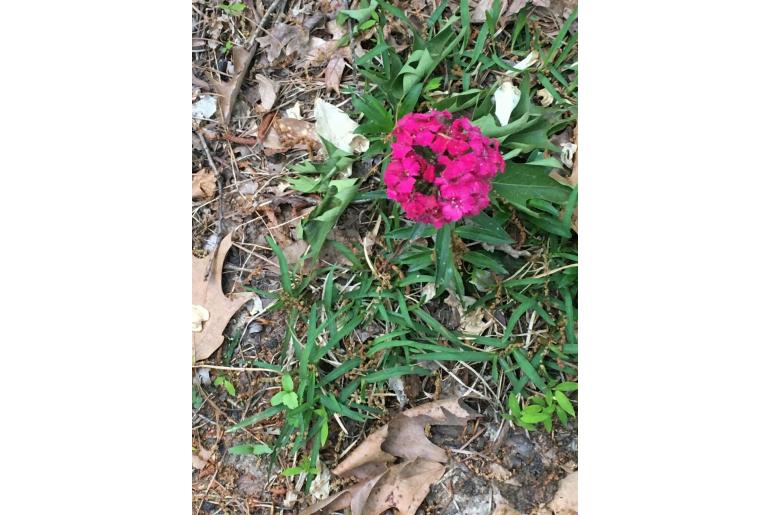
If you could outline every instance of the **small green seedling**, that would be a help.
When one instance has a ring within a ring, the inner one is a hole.
[[[234,16],[241,14],[245,10],[246,6],[243,2],[237,2],[235,3],[223,3],[218,6],[227,13]]]
[[[304,458],[298,466],[290,467],[287,468],[282,471],[282,475],[289,477],[297,475],[303,472],[307,473],[318,474],[319,472],[318,467],[311,467],[309,458]]]
[[[557,385],[550,395],[541,395],[530,397],[528,406],[520,407],[515,395],[510,395],[508,399],[509,414],[503,417],[513,421],[518,425],[528,430],[534,430],[537,424],[542,423],[548,432],[552,431],[554,413],[563,425],[568,424],[568,418],[576,416],[572,403],[564,392],[576,391],[578,384],[573,382],[564,382]]]
[[[264,444],[241,444],[229,448],[229,452],[232,454],[241,455],[260,455],[272,453],[272,449],[268,445]]]
[[[234,396],[236,395],[236,391],[234,385],[224,376],[219,376],[215,379],[214,384],[216,386],[223,386],[226,391],[227,391],[229,395]]]
[[[271,406],[277,406],[282,404],[286,406],[290,409],[294,409],[298,407],[298,397],[294,389],[293,381],[289,375],[282,375],[282,390],[275,394],[271,399]]]

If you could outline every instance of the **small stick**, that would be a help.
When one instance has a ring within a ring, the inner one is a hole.
[[[231,95],[229,105],[234,106],[236,100],[249,69],[260,45],[256,40],[257,35],[264,30],[265,23],[273,11],[282,0],[274,0],[265,13],[261,20],[259,25],[253,33],[252,41],[252,45],[245,60],[243,71],[235,79],[235,83]],[[224,127],[228,127],[233,110],[231,107],[224,118]]]
[[[208,279],[214,261],[223,235],[224,217],[224,198],[223,194],[224,182],[224,178],[215,164],[205,139],[199,131],[196,132],[205,152],[209,165],[217,178],[219,202],[217,227],[216,232],[216,245],[214,248],[213,253],[208,265],[204,276],[204,280]]]

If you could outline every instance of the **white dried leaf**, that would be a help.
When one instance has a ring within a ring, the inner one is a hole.
[[[253,302],[250,307],[249,310],[250,315],[255,315],[262,312],[264,310],[263,305],[263,303],[260,297],[256,296],[253,298]]]
[[[421,302],[426,303],[433,299],[436,295],[436,286],[434,282],[425,283],[421,291]]]
[[[491,11],[493,6],[493,0],[479,0],[476,6],[471,15],[471,23],[483,23],[487,20],[485,15],[487,11]]]
[[[573,143],[569,142],[561,144],[561,154],[560,158],[563,164],[571,169],[573,166],[573,158],[578,146]]]
[[[322,469],[319,475],[317,475],[310,485],[309,493],[315,501],[319,501],[328,498],[330,494],[330,473],[328,469],[325,465],[321,464]]]
[[[201,332],[203,328],[203,322],[208,321],[210,317],[209,311],[205,307],[198,305],[192,304],[192,332]]]
[[[336,147],[348,153],[361,153],[366,151],[369,147],[369,140],[362,135],[353,133],[359,126],[347,114],[337,107],[319,98],[315,100],[314,113],[316,120],[315,130],[319,136],[329,141]]]
[[[205,95],[192,105],[192,118],[197,119],[209,119],[215,113],[217,105],[216,97],[209,95]]]
[[[388,384],[390,388],[395,394],[401,408],[405,406],[408,400],[404,390],[404,384],[402,378],[399,376],[394,376],[388,379]]]
[[[283,503],[284,507],[288,508],[292,508],[296,502],[298,498],[298,496],[296,492],[292,490],[290,490],[286,492]]]
[[[525,70],[534,64],[537,60],[539,55],[537,51],[532,51],[520,62],[513,66],[514,69],[519,70]]]
[[[294,106],[290,108],[285,111],[285,116],[288,118],[298,119],[302,119],[301,110],[301,104],[298,100]]]
[[[464,333],[477,336],[482,334],[492,323],[492,320],[484,321],[485,313],[483,309],[479,308],[471,312],[465,313],[461,320],[460,330]]]
[[[510,244],[496,245],[491,245],[486,243],[482,243],[482,247],[489,252],[493,252],[495,250],[499,250],[509,255],[515,259],[522,257],[531,257],[530,252],[525,250],[517,250],[513,248]]]
[[[197,378],[200,384],[207,385],[211,385],[210,369],[205,367],[197,369]]]
[[[521,96],[521,91],[509,80],[507,80],[500,85],[493,95],[495,103],[495,115],[501,126],[506,125],[509,121],[511,113],[518,103]]]
[[[537,91],[537,96],[540,97],[542,106],[546,107],[550,106],[553,102],[554,98],[550,92],[546,88],[542,88]]]

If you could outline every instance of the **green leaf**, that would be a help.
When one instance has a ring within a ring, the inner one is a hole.
[[[282,475],[289,477],[291,477],[299,474],[306,471],[303,467],[294,466],[296,467],[289,467],[285,469],[282,471]]]
[[[357,179],[330,180],[329,190],[320,204],[310,213],[308,221],[303,226],[303,234],[311,249],[309,255],[313,257],[317,256],[326,240],[329,233],[336,223],[339,217],[355,195],[358,188]]]
[[[554,393],[554,398],[560,407],[567,413],[568,413],[574,417],[575,416],[575,412],[571,402],[562,391],[556,390]]]
[[[548,389],[543,379],[538,374],[533,366],[519,349],[514,349],[513,354],[514,358],[521,368],[524,373],[532,382],[537,388],[544,392]]]
[[[285,392],[289,392],[293,391],[294,387],[292,379],[290,375],[283,375],[282,378],[282,387]]]
[[[457,228],[454,233],[466,240],[477,241],[494,245],[503,245],[513,243],[513,240],[498,221],[487,215],[482,213],[478,215],[467,219],[466,224]]]
[[[578,388],[578,384],[575,382],[571,382],[567,381],[561,383],[555,387],[555,390],[563,392],[567,392],[576,391]]]
[[[234,386],[229,380],[225,380],[224,383],[224,387],[230,396],[236,396],[236,391]]]
[[[268,446],[264,444],[240,444],[242,445],[237,445],[230,448],[228,450],[231,454],[242,455],[260,455],[272,453],[272,449]]]
[[[453,291],[457,291],[452,270],[454,260],[452,246],[452,231],[454,227],[454,223],[443,225],[439,230],[436,237],[435,255],[436,257],[436,274],[435,281],[440,290],[447,288]]]
[[[378,0],[372,0],[371,4],[362,8],[352,10],[348,9],[344,10],[340,10],[337,19],[338,24],[342,25],[343,22],[348,18],[354,19],[360,23],[365,22],[371,18],[378,4]]]
[[[567,415],[561,407],[557,406],[555,411],[556,411],[557,416],[562,424],[566,426],[568,423],[568,419]]]
[[[280,279],[282,287],[287,294],[292,295],[293,293],[288,265],[286,258],[281,249],[274,240],[272,236],[267,236],[267,241],[277,258],[279,263],[280,273]]]
[[[363,377],[365,382],[371,384],[386,380],[391,377],[407,375],[430,375],[431,371],[424,368],[411,365],[402,365],[371,373]]]
[[[271,397],[270,404],[271,402],[271,406],[278,406],[282,404],[283,404],[283,400],[287,393],[283,391],[279,391]]]
[[[521,210],[534,214],[527,204],[530,199],[539,199],[563,205],[568,199],[571,189],[557,182],[548,175],[548,169],[538,166],[514,163],[507,163],[505,172],[496,176],[492,181],[494,191],[499,195]]]
[[[435,352],[420,354],[412,354],[410,358],[411,361],[426,361],[430,360],[435,361],[449,361],[476,362],[491,361],[496,357],[495,353],[479,351],[444,351],[442,352]]]
[[[287,406],[287,407],[291,409],[295,409],[299,406],[298,397],[296,392],[284,392],[285,394],[282,400],[283,404]]]
[[[488,269],[499,274],[509,274],[506,269],[498,260],[487,253],[484,253],[476,251],[470,251],[463,253],[462,260],[478,267]]]
[[[328,438],[329,430],[328,425],[328,421],[325,417],[322,423],[320,433],[321,443],[321,447],[325,445]]]
[[[491,138],[503,138],[522,130],[532,125],[536,120],[532,118],[530,114],[525,114],[511,122],[503,126],[498,126],[495,116],[491,113],[473,121],[473,124],[479,127],[484,135]]]
[[[339,366],[334,368],[330,373],[324,376],[318,384],[320,386],[324,386],[329,383],[340,377],[346,373],[360,365],[362,359],[357,357],[356,358],[346,361]]]
[[[241,428],[249,426],[261,421],[269,418],[284,410],[283,406],[274,406],[263,411],[245,419],[227,429],[226,432],[233,432]]]

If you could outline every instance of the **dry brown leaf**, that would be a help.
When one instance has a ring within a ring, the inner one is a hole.
[[[276,101],[279,88],[273,81],[262,75],[258,74],[254,76],[258,83],[258,89],[260,98],[258,104],[254,106],[254,110],[258,113],[263,113],[269,111]]]
[[[574,471],[560,481],[558,490],[553,500],[549,503],[548,507],[553,510],[554,515],[578,515],[578,472]]]
[[[319,148],[321,143],[314,129],[314,125],[304,120],[299,120],[291,118],[283,118],[279,119],[274,119],[271,127],[268,131],[262,143],[267,155],[271,155],[293,149],[311,149]]]
[[[428,440],[424,432],[424,425],[463,425],[478,415],[462,405],[457,398],[431,402],[405,411],[370,435],[344,460],[331,472],[342,477],[353,476],[360,480],[357,484],[303,510],[299,515],[327,514],[334,510],[351,506],[352,515],[375,515],[391,508],[397,509],[400,515],[413,515],[426,496],[432,484],[442,477],[447,459],[445,451]],[[393,465],[397,457],[407,460]]]
[[[379,479],[369,495],[362,511],[366,514],[379,514],[390,508],[397,508],[399,515],[413,515],[426,496],[432,484],[440,479],[444,474],[445,466],[433,461],[417,458],[419,459],[407,461],[391,467],[385,475]]]
[[[359,468],[367,464],[372,465],[391,463],[395,458],[389,453],[382,450],[382,444],[387,440],[389,424],[385,424],[366,439],[344,460],[332,471],[335,475],[346,477],[352,475],[361,478],[364,474]],[[405,411],[398,417],[422,417],[426,424],[441,425],[464,425],[467,421],[479,416],[460,404],[459,399],[454,398],[431,402]]]
[[[209,460],[213,454],[213,450],[207,450],[202,448],[197,454],[192,454],[192,463],[193,467],[199,470],[204,469],[209,462]]]
[[[492,10],[493,4],[493,0],[479,0],[471,15],[471,23],[484,23],[486,20],[485,13]],[[506,11],[507,5],[507,0],[502,0],[500,12],[503,13]]]
[[[231,79],[227,82],[221,82],[215,85],[215,90],[221,95],[220,102],[221,110],[224,121],[224,126],[228,125],[237,96],[245,77],[248,68],[255,54],[258,47],[255,42],[250,50],[247,50],[242,47],[235,47],[232,51],[232,57],[234,69]]]
[[[269,63],[275,61],[282,53],[288,57],[296,53],[302,53],[306,50],[310,43],[309,33],[306,28],[287,24],[281,22],[275,24],[266,36],[256,38],[256,40],[262,47],[267,49],[266,55]]]
[[[345,60],[341,52],[338,51],[332,56],[327,65],[325,72],[325,83],[327,91],[333,90],[339,95],[339,87],[345,67]]]
[[[256,296],[252,293],[241,293],[233,294],[232,298],[224,294],[222,290],[222,270],[227,253],[232,245],[232,235],[228,234],[221,242],[217,251],[204,258],[192,258],[192,304],[202,306],[210,313],[210,319],[204,323],[202,332],[193,332],[193,360],[198,361],[207,358],[222,344],[224,337],[222,332],[235,312],[249,300]],[[214,259],[207,280],[205,276],[208,264]]]
[[[381,450],[398,457],[408,459],[422,458],[436,462],[446,463],[447,459],[445,451],[431,442],[426,436],[424,428],[429,422],[429,417],[425,416],[410,417],[399,415],[390,422],[388,433],[381,446]]]
[[[192,200],[207,200],[213,198],[217,189],[216,175],[210,170],[204,169],[192,175]]]
[[[549,7],[551,0],[512,0],[512,1],[507,11],[503,10],[505,13],[503,17],[508,17],[517,14],[527,3],[531,3],[534,6],[545,7]]]

